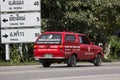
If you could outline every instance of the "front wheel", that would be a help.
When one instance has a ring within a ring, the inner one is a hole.
[[[72,55],[68,60],[67,65],[70,67],[75,67],[76,65],[77,60],[75,55]]]
[[[94,61],[93,62],[95,66],[100,66],[102,61],[101,55],[99,54],[98,53]]]

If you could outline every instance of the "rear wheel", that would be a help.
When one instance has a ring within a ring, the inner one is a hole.
[[[44,60],[40,61],[42,62],[43,67],[50,67],[51,63],[51,62]]]
[[[100,66],[102,61],[101,55],[99,54],[97,54],[97,55],[93,63],[94,63],[95,66]]]
[[[77,60],[75,55],[72,55],[68,60],[67,65],[70,67],[75,67],[76,65]]]

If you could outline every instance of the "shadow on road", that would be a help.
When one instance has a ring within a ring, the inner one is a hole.
[[[79,64],[74,67],[69,67],[66,65],[61,65],[57,64],[59,65],[55,64],[53,64],[49,67],[45,67],[41,66],[38,68],[72,68],[85,67],[96,67],[93,65],[89,65],[91,64],[87,65],[89,64]]]

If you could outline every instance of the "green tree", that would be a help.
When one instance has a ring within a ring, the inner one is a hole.
[[[43,31],[70,31],[82,33],[88,34],[89,36],[93,37],[93,40],[97,42],[101,42],[101,40],[104,44],[109,36],[110,35],[114,33],[114,31],[118,30],[120,25],[120,18],[119,20],[120,14],[119,16],[120,10],[120,0],[53,0],[42,0],[42,6],[43,4],[42,11],[42,27]]]

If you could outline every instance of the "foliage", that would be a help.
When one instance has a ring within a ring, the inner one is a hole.
[[[0,45],[0,62],[2,62],[5,58],[5,46],[1,44]]]
[[[53,0],[42,0],[42,20],[44,24],[43,26],[42,24],[42,29],[45,31],[71,31],[80,33],[84,33],[91,37],[92,37],[93,40],[98,43],[101,42],[104,44],[108,40],[108,36],[112,34],[117,30],[120,29],[119,25],[120,25],[120,5],[120,0]]]
[[[34,61],[33,50],[33,44],[22,44],[22,46],[19,44],[10,44],[10,63],[15,63],[16,64],[21,63]],[[5,48],[6,47],[2,48],[1,47],[0,55],[0,62],[6,61],[5,60],[5,49],[4,51]],[[22,55],[20,52],[20,48],[19,50],[20,45],[22,48]],[[0,46],[2,47],[4,46]]]
[[[119,38],[115,37],[117,36],[112,36],[111,39],[110,44],[111,42],[111,56],[115,57],[116,58],[120,58],[120,42]]]
[[[11,58],[10,62],[13,63],[20,63],[20,54],[18,48],[18,44],[12,44],[14,45],[10,45],[10,58]]]

